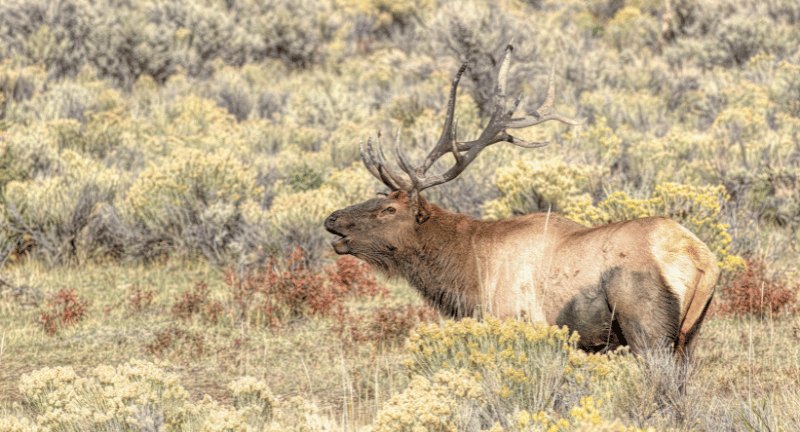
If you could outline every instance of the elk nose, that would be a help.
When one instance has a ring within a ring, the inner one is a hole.
[[[324,224],[326,228],[332,228],[334,223],[335,223],[338,218],[340,214],[337,210],[327,217]]]

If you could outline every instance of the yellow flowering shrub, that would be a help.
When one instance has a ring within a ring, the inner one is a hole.
[[[188,416],[182,430],[205,432],[249,432],[253,431],[274,432],[332,432],[340,429],[334,421],[320,414],[316,405],[302,397],[296,396],[280,401],[274,398],[264,382],[250,377],[242,377],[231,383],[228,388],[233,398],[233,406],[223,404],[206,395],[201,401],[195,404],[187,404]]]
[[[639,8],[632,6],[625,6],[616,12],[613,17],[606,25],[604,35],[610,43],[613,46],[619,50],[631,49],[635,50],[644,48],[656,44],[658,40],[659,24],[654,17],[642,12]]]
[[[331,172],[322,187],[331,188],[340,198],[340,200],[348,205],[357,203],[376,196],[376,193],[382,190],[383,186],[366,170],[361,162],[358,161],[345,168]]]
[[[188,398],[188,393],[177,382],[177,376],[166,372],[150,363],[134,361],[116,367],[100,366],[90,371],[86,377],[78,376],[71,367],[45,368],[20,377],[19,391],[25,399],[24,404],[35,417],[37,426],[54,431],[118,428],[122,430],[134,430],[162,428],[178,431],[185,418],[186,412],[184,405]]]
[[[627,430],[620,422],[610,421],[601,401],[614,386],[619,377],[632,376],[627,370],[635,367],[635,360],[625,349],[602,355],[585,353],[577,348],[578,333],[570,333],[566,327],[547,326],[518,320],[500,320],[488,318],[483,321],[467,319],[436,324],[422,324],[409,338],[405,348],[407,355],[406,365],[413,378],[408,390],[395,398],[378,415],[378,424],[402,425],[410,431],[417,420],[404,412],[421,412],[421,406],[438,406],[444,419],[452,413],[452,406],[464,406],[455,396],[472,398],[471,414],[484,420],[495,419],[511,428],[498,430],[520,431],[537,430],[557,431],[566,430],[590,430],[592,426],[610,428],[605,430]],[[451,385],[469,378],[471,392],[447,391],[435,384],[446,376]],[[446,397],[430,399],[440,389]],[[440,424],[436,430],[450,430]]]
[[[69,222],[68,218],[75,214],[82,194],[89,193],[94,195],[91,199],[102,201],[110,199],[114,192],[127,184],[125,177],[119,172],[113,169],[104,167],[102,164],[91,158],[70,150],[64,150],[56,164],[61,175],[41,176],[25,181],[12,181],[6,185],[5,197],[6,205],[12,207],[26,223],[34,227],[55,226],[62,226]]]
[[[576,138],[584,147],[588,147],[593,150],[592,159],[599,161],[599,165],[607,167],[618,160],[622,151],[622,139],[616,135],[614,130],[609,127],[606,117],[598,117],[592,125],[581,130],[571,129],[566,133],[571,134],[577,134]]]
[[[574,351],[577,336],[571,336],[566,328],[535,325],[522,321],[510,320],[504,321],[488,318],[483,323],[469,318],[458,322],[448,322],[441,326],[434,324],[420,326],[407,340],[406,351],[410,356],[407,362],[409,371],[431,377],[439,370],[451,370],[466,369],[475,372],[490,393],[505,406],[519,404],[537,410],[552,408],[553,398],[567,380],[565,376],[570,360],[570,352]]]
[[[223,108],[217,105],[214,101],[194,95],[189,95],[177,99],[168,107],[164,118],[163,133],[168,136],[178,139],[182,146],[209,151],[218,151],[222,149],[244,155],[245,150],[239,138],[236,119]]]
[[[300,396],[294,396],[283,401],[279,404],[275,413],[274,419],[266,428],[266,432],[331,432],[341,430],[341,426],[337,425],[335,421],[321,414],[319,408],[312,402]]]
[[[207,395],[196,403],[191,401],[188,393],[179,382],[177,375],[147,361],[134,360],[117,366],[100,365],[82,375],[77,374],[72,367],[45,368],[23,375],[18,386],[24,401],[17,413],[0,416],[0,432],[24,432],[37,430],[60,431],[92,430],[138,431],[147,430],[215,432],[249,431],[318,432],[339,430],[335,422],[321,415],[314,404],[300,397],[294,397],[284,401],[278,401],[263,381],[252,377],[240,377],[228,385],[233,405],[222,404]]]
[[[259,189],[256,185],[254,170],[241,162],[238,158],[229,152],[223,151],[210,153],[187,148],[182,148],[172,153],[168,159],[159,164],[154,164],[144,170],[133,183],[126,194],[123,204],[130,217],[146,225],[169,221],[171,217],[170,213],[183,208],[203,212],[230,213],[240,203],[259,194]]]
[[[686,182],[692,184],[701,183],[710,176],[710,167],[706,158],[695,158],[694,155],[699,152],[712,152],[713,143],[709,139],[707,134],[680,130],[673,130],[660,137],[650,137],[630,143],[625,156],[628,166],[630,176],[639,180],[644,184],[657,184],[670,181],[675,182]]]
[[[16,180],[23,181],[47,172],[58,164],[59,159],[58,152],[58,134],[43,125],[39,125],[32,127],[15,126],[3,132],[0,138],[0,197],[3,188],[8,182]]]
[[[562,431],[585,432],[654,432],[655,428],[648,428],[644,429],[626,425],[618,419],[610,420],[603,418],[600,408],[603,404],[602,400],[589,396],[581,398],[578,405],[570,409],[568,416],[560,418],[555,417],[550,413],[543,411],[533,413],[523,410],[514,414],[512,424],[507,431],[542,431],[555,432]]]
[[[251,377],[240,377],[228,385],[228,389],[232,396],[233,402],[233,406],[239,409],[250,407],[253,409],[249,423],[252,424],[261,420],[269,421],[272,417],[277,401],[266,384],[261,380]]]
[[[416,432],[420,431],[439,432],[452,432],[468,430],[478,424],[481,405],[485,404],[485,395],[482,387],[474,375],[466,370],[441,370],[429,378],[419,375],[415,376],[404,391],[393,396],[380,410],[373,425],[375,432]]]
[[[270,208],[265,212],[254,206],[248,206],[245,214],[246,220],[261,224],[266,224],[270,247],[279,250],[288,250],[300,245],[309,256],[322,249],[321,245],[327,242],[329,237],[321,228],[322,221],[333,211],[362,201],[374,197],[379,188],[374,179],[358,162],[347,168],[332,172],[326,181],[318,188],[296,192],[279,184],[275,187],[280,191],[272,202]]]
[[[202,432],[248,432],[255,429],[252,425],[248,424],[246,418],[246,414],[250,411],[247,406],[243,409],[238,409],[221,404],[207,395],[199,403],[190,405],[188,408],[190,412],[189,420],[184,428],[190,430],[196,430]],[[260,428],[264,421],[262,420],[258,426]]]
[[[591,199],[587,192],[593,189],[593,183],[598,176],[599,169],[592,166],[569,164],[557,159],[547,160],[517,160],[496,170],[494,183],[501,193],[499,198],[486,202],[483,209],[486,217],[496,219],[538,211],[562,211],[568,208],[572,208]]]
[[[37,432],[38,430],[30,420],[24,417],[19,417],[11,415],[0,417],[0,432]]]
[[[321,250],[321,246],[328,238],[321,228],[322,222],[327,215],[339,208],[343,207],[343,202],[340,195],[334,193],[333,189],[328,187],[323,187],[316,189],[291,193],[280,194],[274,199],[266,217],[271,238],[272,247],[277,250],[285,250],[300,246],[308,253]]]

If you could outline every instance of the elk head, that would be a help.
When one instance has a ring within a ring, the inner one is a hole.
[[[421,165],[413,166],[400,149],[398,136],[394,149],[397,160],[397,168],[388,164],[378,136],[374,145],[371,139],[361,146],[361,158],[365,166],[373,176],[382,181],[391,191],[388,195],[363,202],[334,212],[325,221],[325,228],[338,237],[331,243],[338,254],[351,254],[385,269],[389,268],[387,262],[397,250],[415,242],[418,230],[430,217],[431,205],[419,195],[423,190],[453,180],[474,160],[483,149],[495,143],[504,142],[526,148],[535,148],[546,146],[547,142],[529,142],[513,136],[507,130],[530,127],[551,120],[573,125],[581,123],[557,113],[554,106],[555,94],[552,68],[550,76],[547,95],[542,105],[530,115],[514,116],[522,97],[517,97],[509,104],[507,100],[507,78],[513,47],[508,45],[498,71],[494,100],[494,111],[486,126],[477,139],[470,141],[458,141],[454,112],[459,81],[467,67],[467,63],[462,64],[452,81],[444,124],[438,140]],[[433,174],[427,172],[437,160],[449,153],[454,157],[454,164],[443,173]]]

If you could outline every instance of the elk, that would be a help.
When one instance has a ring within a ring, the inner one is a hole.
[[[380,143],[361,145],[361,158],[367,170],[392,192],[333,212],[324,222],[325,228],[337,237],[331,242],[336,253],[357,256],[386,274],[403,276],[431,304],[442,313],[455,319],[486,314],[502,318],[514,317],[566,327],[580,334],[579,346],[586,351],[603,351],[627,344],[634,353],[666,344],[678,355],[686,356],[708,308],[719,274],[716,257],[702,241],[675,221],[662,217],[643,218],[589,228],[550,212],[529,214],[500,220],[480,220],[441,208],[420,196],[423,190],[453,180],[487,147],[502,141],[526,148],[538,148],[547,143],[529,142],[513,136],[507,130],[531,127],[551,120],[575,126],[579,122],[556,112],[552,69],[545,100],[533,114],[514,116],[521,98],[507,103],[507,77],[513,48],[509,45],[498,71],[494,99],[494,111],[477,140],[457,141],[454,115],[457,87],[468,64],[463,64],[452,81],[443,129],[435,145],[420,166],[413,166],[395,143],[397,166],[388,165]],[[452,154],[455,163],[441,175],[427,172],[445,154]]]

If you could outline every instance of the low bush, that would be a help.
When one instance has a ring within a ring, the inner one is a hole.
[[[124,215],[130,224],[141,231],[140,236],[158,238],[170,245],[168,253],[187,253],[191,255],[199,254],[213,261],[220,261],[236,241],[240,239],[246,229],[241,212],[241,204],[257,197],[259,192],[255,182],[255,172],[228,152],[207,153],[189,149],[175,151],[168,162],[161,166],[154,165],[144,170],[128,190],[123,203]]]
[[[71,151],[64,151],[54,164],[48,176],[38,176],[26,181],[13,181],[6,184],[0,227],[7,239],[11,241],[16,254],[29,254],[51,264],[61,264],[78,261],[109,245],[93,242],[101,237],[89,235],[86,230],[98,211],[113,200],[117,189],[125,181],[114,170],[106,168],[96,161]]]
[[[81,298],[75,289],[63,288],[47,297],[38,318],[43,330],[49,335],[54,335],[60,331],[78,323],[86,318],[89,304],[88,300]]]
[[[127,308],[133,313],[140,313],[146,311],[152,306],[154,297],[154,290],[136,285],[131,288],[128,297]]]
[[[55,432],[81,430],[109,430],[136,431],[140,430],[231,431],[261,430],[270,431],[313,431],[332,430],[333,422],[320,416],[315,406],[302,398],[277,400],[263,381],[250,377],[242,377],[230,383],[227,389],[233,405],[224,405],[207,396],[199,401],[193,402],[175,374],[149,362],[135,360],[116,366],[99,366],[80,375],[71,367],[44,368],[22,376],[20,380],[19,390],[23,397],[21,416],[3,416],[0,426],[1,431],[34,430],[47,429]],[[8,430],[9,419],[15,427]],[[36,420],[30,422],[27,415]]]
[[[539,326],[519,321],[501,321],[489,319],[482,322],[466,319],[456,322],[447,322],[442,325],[422,325],[410,336],[406,346],[408,371],[413,375],[411,383],[405,391],[393,397],[377,415],[376,430],[411,430],[422,425],[435,430],[474,428],[510,431],[538,429],[569,430],[613,424],[622,427],[622,422],[615,420],[599,399],[614,397],[606,393],[621,371],[635,366],[636,360],[624,354],[587,355],[576,348],[577,334],[570,334],[566,328]],[[419,410],[419,401],[438,410],[431,416],[412,415]]]
[[[144,349],[148,354],[163,358],[167,357],[171,355],[179,357],[184,356],[188,356],[192,358],[199,358],[206,354],[208,350],[205,333],[175,324],[171,324],[161,329],[156,331],[150,341],[144,345]]]
[[[395,345],[403,342],[413,329],[421,323],[436,321],[439,317],[438,313],[429,306],[421,306],[408,305],[395,307],[382,306],[371,311],[371,313],[352,314],[346,327],[342,329],[348,332],[343,335],[344,338],[357,342],[371,342],[383,345]]]
[[[197,283],[192,290],[182,292],[172,307],[172,312],[173,316],[181,320],[190,320],[197,315],[205,322],[211,324],[216,324],[219,320],[224,308],[221,302],[210,298],[208,285],[204,283]]]
[[[302,249],[297,248],[283,264],[272,260],[263,268],[236,272],[230,268],[226,274],[226,283],[229,287],[231,298],[230,311],[235,321],[242,321],[255,325],[264,325],[275,328],[281,328],[295,321],[306,319],[313,316],[328,317],[338,322],[346,322],[350,315],[345,302],[354,298],[366,299],[386,295],[386,289],[377,283],[366,265],[352,258],[343,257],[322,272],[318,272],[309,267]]]
[[[793,312],[796,307],[797,292],[800,287],[792,285],[775,276],[769,274],[766,264],[760,260],[751,258],[746,260],[745,268],[734,277],[731,282],[723,287],[716,310],[721,314],[752,315],[763,318]]]

